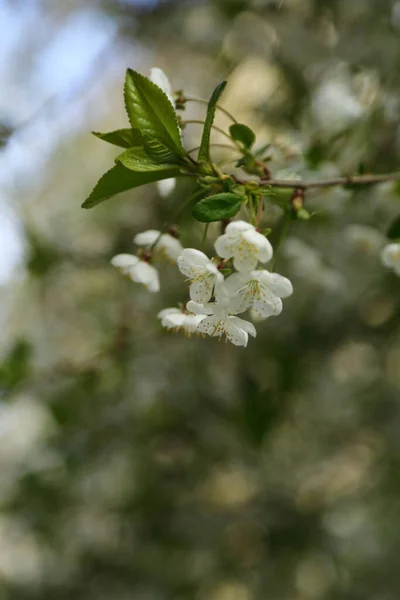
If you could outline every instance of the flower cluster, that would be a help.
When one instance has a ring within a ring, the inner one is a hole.
[[[123,274],[128,276],[135,282],[143,284],[149,292],[155,293],[160,291],[159,271],[150,263],[155,260],[164,258],[175,264],[183,249],[179,240],[168,233],[164,234],[156,230],[148,230],[135,236],[133,241],[137,245],[142,248],[141,257],[129,254],[119,254],[113,257],[111,261],[112,265],[120,269]]]
[[[234,344],[240,346],[247,346],[249,335],[256,337],[256,331],[253,324],[237,316],[251,308],[256,317],[264,319],[282,312],[282,298],[289,296],[293,290],[292,285],[288,279],[266,270],[256,268],[258,264],[270,261],[273,255],[272,247],[267,238],[257,231],[253,225],[243,221],[234,221],[227,226],[225,233],[216,239],[215,246],[218,257],[211,260],[201,251],[190,248],[184,250],[177,260],[179,269],[188,279],[190,300],[186,307],[189,314],[181,313],[180,322],[174,327],[183,329],[188,333],[192,333],[194,320],[190,320],[190,312],[196,319],[196,331],[214,337],[225,337]],[[230,260],[237,271],[225,278],[220,269],[228,265]],[[168,328],[173,328],[166,312],[162,311],[159,316],[162,320],[162,324]]]
[[[201,197],[192,210],[193,217],[203,223],[218,221],[229,224],[215,242],[215,257],[211,258],[198,249],[184,248],[172,230],[165,232],[150,230],[137,234],[133,241],[138,247],[137,255],[119,254],[110,262],[134,281],[143,284],[152,294],[160,290],[159,272],[153,264],[165,259],[176,264],[189,283],[189,300],[184,308],[165,308],[157,315],[166,330],[181,331],[188,335],[196,333],[225,339],[238,346],[247,346],[249,336],[256,336],[255,325],[239,316],[247,312],[255,322],[279,315],[283,308],[282,300],[294,292],[289,279],[262,267],[273,258],[273,249],[268,239],[252,223],[260,223],[264,204],[270,194],[262,188],[271,182],[270,169],[252,148],[257,136],[248,127],[233,120],[228,136],[242,156],[238,163],[247,173],[261,177],[259,184],[223,173],[210,156],[210,132],[216,109],[220,108],[229,116],[217,103],[227,83],[222,81],[214,91],[209,103],[201,143],[196,161],[183,146],[182,131],[187,124],[199,122],[181,119],[176,112],[185,108],[185,103],[196,99],[186,98],[182,91],[174,93],[168,78],[160,68],[153,68],[148,79],[128,68],[125,91],[127,110],[133,129],[100,134],[101,138],[126,148],[126,142],[133,131],[138,131],[143,146],[134,145],[119,156],[117,172],[133,170],[135,187],[140,179],[145,183],[150,180],[143,173],[160,173],[150,181],[157,181],[160,196],[168,196],[176,186],[176,179],[168,175],[196,176]],[[383,235],[372,227],[353,225],[346,227],[344,238],[357,250],[369,255],[380,255],[383,264],[400,276],[400,216],[387,231],[391,242],[383,248]],[[313,107],[317,122],[324,111],[335,112],[344,93],[346,101],[334,126],[339,130],[361,116],[364,102],[353,93],[346,80],[340,78],[323,86],[317,91]],[[295,238],[289,238],[284,248],[298,275],[318,285],[332,290],[341,287],[341,277],[324,265],[314,250]],[[296,184],[283,210],[281,242],[284,238],[291,219],[309,219],[311,215],[303,207],[306,186],[296,189]],[[112,170],[99,183],[83,206],[89,207],[108,197]],[[243,220],[230,220],[243,209],[248,211],[250,223]],[[288,179],[284,172],[278,178]],[[290,179],[296,180],[299,175],[291,175]]]

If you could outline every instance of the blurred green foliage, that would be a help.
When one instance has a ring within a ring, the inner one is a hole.
[[[30,186],[17,180],[12,197],[25,231],[25,269],[8,288],[0,370],[2,401],[0,408],[0,597],[12,600],[187,600],[397,600],[399,595],[400,509],[400,374],[399,279],[380,264],[379,251],[391,222],[398,218],[399,196],[394,185],[314,191],[306,197],[306,210],[315,216],[308,221],[292,220],[287,240],[279,251],[278,271],[292,279],[295,291],[279,317],[257,324],[258,335],[245,350],[211,340],[164,333],[155,316],[160,309],[183,300],[185,284],[174,266],[162,268],[162,294],[151,296],[111,268],[108,261],[116,252],[132,252],[134,233],[163,225],[193,190],[183,182],[172,196],[162,200],[153,184],[129,192],[88,212],[80,209],[81,201],[117,152],[88,133],[124,127],[125,117],[120,95],[126,66],[147,74],[153,64],[165,69],[177,90],[208,99],[217,82],[227,78],[226,107],[256,133],[260,151],[276,176],[322,177],[361,172],[386,172],[399,169],[400,78],[399,3],[373,0],[329,0],[162,2],[140,7],[131,2],[104,0],[96,5],[82,2],[37,3],[57,37],[60,26],[84,9],[99,12],[118,27],[116,65],[95,71],[99,88],[79,98],[84,116],[78,127],[67,112],[68,124]],[[203,230],[191,222],[189,208],[180,221],[181,243],[200,246]],[[262,224],[276,236],[281,222],[279,191]],[[198,146],[200,129],[186,128],[187,147]],[[204,107],[187,106],[185,114],[204,118]],[[375,228],[376,236],[361,235],[353,225]],[[51,113],[46,124],[50,130],[62,122]],[[26,56],[33,51],[27,39],[20,40]],[[207,252],[219,230],[210,228]],[[15,140],[9,133],[2,157]],[[236,158],[221,154],[221,163]]]

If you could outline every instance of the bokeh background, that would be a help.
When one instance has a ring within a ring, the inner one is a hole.
[[[397,171],[400,159],[400,3],[389,0],[199,0],[195,1],[69,0],[0,0],[0,280],[1,318],[0,373],[0,598],[14,600],[397,600],[400,596],[400,280],[381,265],[379,256],[388,223],[400,210],[399,188],[394,184],[313,192],[306,198],[313,220],[294,223],[280,253],[277,271],[293,280],[295,292],[285,303],[283,314],[257,325],[258,335],[245,350],[221,342],[165,333],[154,315],[186,298],[185,283],[173,265],[162,269],[162,293],[154,296],[124,278],[108,264],[114,253],[133,250],[133,234],[162,225],[192,190],[183,182],[169,198],[160,198],[155,185],[139,188],[85,212],[79,207],[101,174],[111,165],[117,150],[89,135],[91,130],[102,131],[127,126],[121,91],[127,65],[146,74],[154,65],[165,69],[174,88],[204,99],[222,78],[230,80],[222,103],[257,132],[259,145],[269,144],[272,172],[281,176],[319,177],[360,172]],[[180,225],[183,245],[200,245],[202,233],[185,214]],[[184,131],[187,148],[198,144],[199,128],[194,125]],[[274,228],[280,216],[277,206],[266,210],[265,225]],[[190,104],[188,115],[201,119],[204,107]],[[235,156],[216,156],[228,163]],[[217,124],[229,125],[222,114]]]

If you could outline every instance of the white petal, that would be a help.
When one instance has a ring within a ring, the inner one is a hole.
[[[153,230],[148,230],[138,234],[133,238],[133,242],[137,245],[142,246],[152,246],[157,240],[160,236],[161,231]]]
[[[130,271],[130,276],[133,281],[144,284],[149,292],[158,292],[160,288],[158,271],[153,266],[148,263],[143,261],[139,261]]]
[[[148,291],[152,293],[158,293],[160,290],[160,285],[158,273],[156,270],[156,275],[154,276],[152,280],[151,280],[145,284],[144,284],[147,290]]]
[[[270,316],[276,316],[281,313],[283,307],[281,299],[273,293],[270,289],[265,286],[260,285],[260,295],[254,298],[252,306],[254,310],[266,318]]]
[[[231,317],[232,322],[252,336],[256,337],[257,333],[255,328],[253,324],[248,321],[242,319],[238,317]]]
[[[396,268],[396,265],[400,264],[400,243],[392,243],[385,246],[381,252],[381,259],[384,265],[388,267]]]
[[[191,300],[203,304],[208,302],[212,296],[212,292],[214,284],[214,277],[207,276],[203,276],[195,280],[190,286],[189,291]]]
[[[259,261],[263,263],[268,262],[272,259],[273,255],[273,249],[271,244],[268,239],[263,236],[262,236],[264,240],[262,243],[262,245],[259,249]]]
[[[181,258],[186,264],[193,266],[205,266],[212,261],[202,252],[198,250],[191,248],[187,248],[182,251]]]
[[[234,233],[235,234],[246,231],[255,229],[255,227],[249,223],[241,220],[237,220],[239,221],[234,221],[228,224],[225,230],[225,233],[230,234]]]
[[[197,328],[199,332],[205,333],[212,336],[215,335],[221,335],[216,333],[217,329],[217,322],[215,316],[207,316],[201,320]]]
[[[232,257],[234,253],[234,249],[236,244],[235,240],[227,234],[223,234],[217,238],[214,245],[218,256],[222,258],[228,259]]]
[[[157,182],[157,185],[158,191],[161,197],[166,197],[170,195],[174,190],[176,186],[176,179],[174,178],[169,178]]]
[[[281,298],[285,298],[289,296],[293,293],[293,288],[292,284],[290,280],[278,274],[274,273],[270,273],[267,271],[263,271],[261,273],[266,274],[259,279],[276,295]]]
[[[200,315],[208,315],[213,314],[213,310],[208,308],[200,303],[195,302],[191,300],[189,300],[186,306],[187,310],[195,314]]]
[[[177,314],[172,314],[165,316],[162,320],[162,326],[166,327],[168,329],[174,329],[182,327],[184,324],[186,319],[186,315],[184,313],[180,312]]]
[[[194,333],[198,330],[198,326],[200,323],[204,318],[202,315],[197,315],[194,314],[190,315],[185,315],[184,329],[190,334],[190,333]]]
[[[240,289],[245,286],[249,279],[247,273],[237,272],[232,274],[226,278],[223,285],[228,294],[233,295],[237,293]]]
[[[168,78],[162,69],[155,67],[150,70],[150,80],[158,86],[167,96],[173,106],[174,106],[174,101],[172,95],[172,90],[171,85]]]
[[[228,340],[232,343],[237,346],[241,346],[246,347],[248,342],[248,334],[243,328],[239,327],[237,323],[233,319],[228,322],[225,333]]]
[[[225,282],[223,277],[221,273],[218,273],[215,280],[214,292],[216,303],[216,305],[227,308],[229,306],[232,296],[229,289],[225,286]]]
[[[183,251],[176,261],[181,272],[188,278],[193,279],[197,277],[208,273],[208,268],[211,262],[209,258],[203,253],[195,249],[188,248],[183,250]]]
[[[162,249],[170,260],[176,262],[178,258],[182,253],[183,247],[181,243],[178,239],[174,237],[169,234],[163,234],[160,239],[160,240],[156,246],[156,248]]]
[[[257,322],[261,322],[267,319],[264,317],[259,313],[253,309],[250,309],[250,318],[257,323]]]
[[[139,262],[139,257],[129,254],[118,254],[111,259],[111,264],[118,268],[125,269],[129,269],[134,266]]]
[[[183,312],[178,308],[164,308],[166,309],[162,309],[157,315],[158,316],[156,317],[161,319],[168,315],[177,314]]]
[[[258,254],[257,249],[247,244],[241,246],[238,252],[235,252],[233,263],[235,267],[238,271],[245,272],[253,270],[257,266],[258,258]]]
[[[257,248],[257,252],[258,260],[262,262],[267,262],[272,259],[273,253],[273,249],[271,244],[267,238],[258,232],[253,230],[243,232],[242,236],[248,243]]]
[[[238,291],[230,300],[229,309],[230,314],[236,314],[244,312],[250,308],[253,304],[254,298],[254,293],[250,286],[246,285]]]

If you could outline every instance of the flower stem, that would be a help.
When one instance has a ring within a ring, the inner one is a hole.
[[[217,109],[221,111],[223,113],[235,123],[239,123],[238,122],[232,114],[224,108],[219,105],[217,105]],[[204,100],[195,98],[189,98],[185,97],[185,102],[195,102],[200,103],[208,106],[208,102]]]
[[[205,245],[208,232],[209,226],[211,224],[207,223],[205,226],[203,235],[202,240],[202,246],[204,247]]]
[[[291,221],[291,214],[290,209],[287,209],[284,214],[281,220],[281,226],[278,239],[277,239],[274,250],[274,254],[271,265],[271,272],[275,271],[277,261],[280,248],[288,233],[289,228]]]
[[[227,138],[232,142],[234,143],[234,141],[228,133],[227,133],[222,129],[215,125],[212,125],[212,128],[216,131],[223,135]],[[182,122],[185,124],[198,124],[205,125],[204,121],[198,120],[187,120]]]
[[[203,194],[204,194],[204,189],[199,189],[189,196],[189,198],[184,201],[178,208],[173,217],[172,222],[173,223],[177,222],[181,216],[183,212],[191,202],[199,197]]]
[[[218,147],[232,150],[236,152],[238,151],[237,147],[228,145],[229,144],[212,143],[211,142],[210,147]],[[187,151],[188,153],[189,154],[196,151],[200,149],[200,146],[197,146]]]

